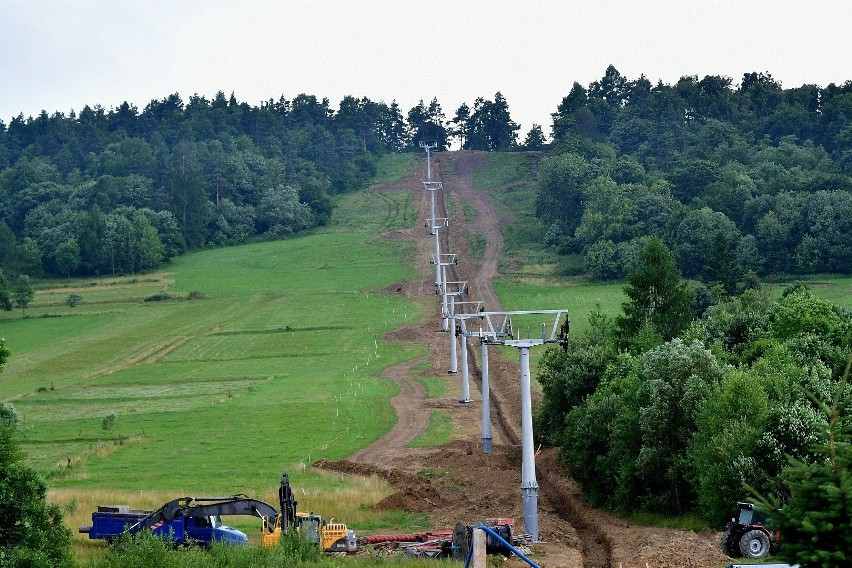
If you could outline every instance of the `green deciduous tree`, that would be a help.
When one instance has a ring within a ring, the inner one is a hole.
[[[702,515],[713,526],[720,526],[730,514],[733,504],[748,499],[743,483],[763,486],[761,466],[756,457],[770,412],[770,400],[762,385],[762,378],[747,371],[737,371],[726,376],[721,383],[712,386],[710,393],[698,411],[696,418],[696,433],[690,442],[689,455],[691,459],[698,505]]]
[[[61,242],[57,248],[55,254],[57,269],[67,277],[80,266],[80,248],[75,238],[70,238]]]
[[[687,450],[695,432],[699,409],[722,378],[724,370],[712,353],[697,340],[688,345],[678,338],[646,353],[642,371],[642,386],[639,394],[641,410],[640,415],[641,448],[637,464],[638,476],[646,492],[643,500],[646,507],[652,510],[685,512],[692,507],[695,492],[691,482],[693,472]]]
[[[809,463],[793,458],[786,472],[789,497],[783,505],[772,512],[773,527],[780,532],[782,541],[781,558],[809,567],[838,568],[849,566],[852,561],[852,445],[852,417],[848,413],[852,403],[847,393],[845,380],[838,385],[832,405],[820,404],[827,419],[827,425],[816,449],[817,459]]]
[[[260,201],[257,218],[259,232],[274,236],[285,236],[299,231],[309,226],[311,213],[309,208],[298,200],[298,192],[294,187],[280,185],[266,191]]]
[[[743,269],[737,259],[732,245],[727,235],[720,230],[714,238],[712,252],[701,273],[701,280],[711,287],[718,284],[722,286],[727,294],[733,294],[736,290],[739,282],[743,275]]]
[[[23,314],[25,314],[25,310],[34,298],[34,292],[28,275],[20,274],[16,280],[12,292],[12,296],[15,306],[21,309]]]
[[[600,169],[579,154],[568,153],[549,157],[542,160],[539,177],[539,190],[536,197],[535,212],[537,216],[547,223],[558,222],[564,233],[572,238],[583,216],[583,199],[585,186],[599,175]]]
[[[82,295],[75,293],[70,293],[66,299],[65,303],[69,308],[69,314],[71,310],[82,302]]]
[[[8,279],[0,268],[0,309],[7,311],[11,311],[12,307],[12,297]]]

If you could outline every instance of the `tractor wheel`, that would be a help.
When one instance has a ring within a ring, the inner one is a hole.
[[[745,533],[740,540],[740,551],[744,557],[756,559],[767,556],[770,546],[770,541],[768,536],[761,530],[754,529]]]

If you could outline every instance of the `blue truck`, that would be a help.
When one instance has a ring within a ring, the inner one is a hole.
[[[79,533],[88,533],[90,539],[100,539],[110,542],[125,533],[134,534],[147,529],[153,534],[172,541],[176,544],[193,544],[208,546],[216,542],[239,546],[248,542],[245,533],[223,524],[220,516],[247,515],[269,519],[277,516],[277,511],[271,506],[261,501],[251,499],[242,494],[226,497],[182,497],[170,501],[155,511],[133,510],[127,505],[101,505],[92,515],[92,525],[79,527]]]

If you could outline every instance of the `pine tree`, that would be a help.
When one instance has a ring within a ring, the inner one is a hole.
[[[682,279],[672,254],[659,238],[650,239],[639,255],[638,266],[629,277],[624,291],[629,300],[622,305],[624,315],[617,318],[618,331],[624,346],[632,346],[642,329],[651,325],[665,341],[677,336],[688,324],[692,318],[693,294]]]
[[[852,396],[844,396],[848,373],[848,365],[846,375],[839,385],[832,406],[821,405],[828,418],[828,424],[823,443],[818,449],[819,459],[811,464],[791,459],[791,464],[786,473],[790,497],[783,507],[774,511],[772,517],[773,526],[781,535],[781,556],[789,562],[796,562],[809,568],[840,568],[852,565],[852,417],[848,413],[852,403]]]

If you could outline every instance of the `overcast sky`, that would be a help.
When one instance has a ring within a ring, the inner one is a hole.
[[[601,77],[610,63],[631,80],[643,74],[653,82],[675,83],[681,75],[729,75],[736,85],[747,71],[768,71],[787,88],[812,83],[822,86],[852,79],[852,0],[801,1],[781,0],[548,1],[456,0],[407,1],[247,0],[0,0],[0,119],[7,124],[14,115],[78,111],[86,104],[116,107],[125,100],[143,109],[147,103],[178,91],[185,100],[194,92],[210,99],[219,89],[255,106],[262,101],[306,93],[329,98],[334,109],[345,94],[399,103],[404,113],[421,99],[437,97],[449,119],[462,101],[472,105],[478,95],[491,99],[498,90],[507,98],[513,119],[522,126],[522,137],[535,122],[549,132],[550,116],[575,80],[585,86]]]

